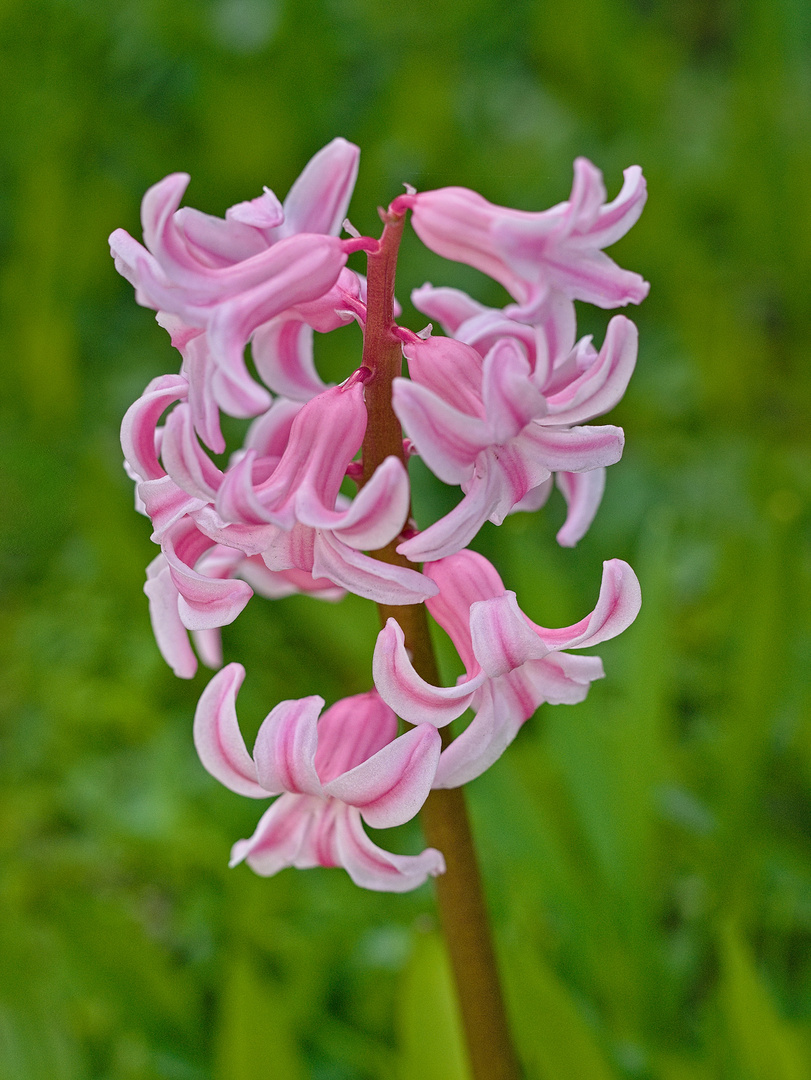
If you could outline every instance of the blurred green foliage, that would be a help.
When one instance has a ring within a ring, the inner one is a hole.
[[[464,1062],[430,891],[383,897],[357,890],[340,871],[285,872],[269,882],[225,866],[231,842],[253,830],[258,806],[224,791],[198,766],[189,721],[208,674],[178,683],[153,646],[141,584],[153,550],[120,466],[119,417],[151,377],[177,365],[164,334],[113,271],[105,236],[118,225],[136,233],[143,190],[171,170],[191,172],[190,204],[216,213],[270,185],[281,195],[312,153],[338,133],[362,145],[361,174],[350,217],[366,233],[405,179],[421,188],[462,183],[501,203],[537,210],[567,196],[573,157],[583,152],[602,167],[613,195],[624,165],[642,163],[652,194],[640,224],[611,253],[652,281],[651,297],[637,313],[642,342],[638,374],[614,418],[626,428],[627,448],[590,535],[572,552],[553,544],[563,503],[484,531],[478,541],[533,617],[550,626],[576,620],[594,603],[602,558],[624,556],[638,569],[646,602],[636,626],[600,650],[609,676],[579,708],[543,708],[499,764],[469,788],[517,1040],[531,1080],[798,1080],[811,1074],[811,722],[811,590],[808,318],[811,251],[811,8],[800,0],[668,4],[665,0],[473,0],[383,7],[368,0],[116,0],[3,0],[0,14],[0,332],[6,372],[0,405],[2,580],[0,623],[0,1077],[5,1080],[358,1080],[463,1076]],[[256,600],[225,635],[226,653],[248,667],[240,714],[250,729],[278,699],[318,692],[330,700],[368,687],[376,618],[370,605],[351,599],[333,607],[294,597],[273,605]],[[502,301],[481,275],[430,256],[412,237],[404,246],[399,297],[426,279],[468,288],[483,301]],[[356,330],[319,342],[324,372],[349,372],[360,352]],[[417,496],[425,514],[448,496],[418,475]],[[583,310],[582,331],[602,334],[605,313]],[[421,841],[413,824],[393,840],[413,852]],[[406,323],[423,324],[406,302]]]

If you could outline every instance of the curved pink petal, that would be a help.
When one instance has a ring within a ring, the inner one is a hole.
[[[501,507],[508,507],[512,505],[511,499],[523,497],[514,491],[504,472],[495,465],[490,458],[483,455],[476,465],[476,470],[467,487],[468,491],[454,509],[427,528],[400,544],[396,550],[413,562],[432,562],[457,553],[467,545],[478,532],[486,520],[493,519]]]
[[[445,862],[439,850],[428,848],[416,856],[398,855],[384,851],[372,842],[364,832],[359,812],[348,806],[344,812],[336,817],[336,845],[340,861],[356,885],[375,891],[403,892],[412,890],[425,882],[429,876],[436,876],[445,872]]]
[[[244,860],[259,876],[270,876],[287,867],[300,865],[302,852],[314,822],[325,811],[323,801],[309,797],[284,794],[273,803],[261,818],[252,837],[235,843],[232,848],[229,866],[234,867]]]
[[[190,632],[194,647],[202,663],[210,669],[216,671],[222,667],[223,660],[222,637],[219,627],[206,630]]]
[[[178,593],[164,555],[160,554],[147,567],[144,591],[148,598],[150,619],[155,640],[164,659],[178,677],[189,679],[197,672],[197,660],[191,647],[187,630],[181,621],[178,608]]]
[[[137,476],[145,480],[161,477],[166,474],[158,460],[155,445],[155,433],[158,421],[165,410],[174,402],[184,400],[188,393],[187,379],[179,375],[164,375],[152,380],[141,395],[126,412],[121,424],[121,443],[126,461]]]
[[[392,404],[397,417],[422,458],[437,477],[449,484],[457,484],[470,476],[477,456],[491,441],[487,425],[483,420],[459,411],[426,387],[406,379],[396,378],[393,383]]]
[[[510,513],[521,512],[534,512],[542,508],[547,502],[552,490],[554,477],[550,476],[540,484],[530,489],[525,496],[514,505]],[[589,477],[601,471],[604,476],[604,470],[592,470],[591,472],[580,474],[566,474]],[[560,543],[560,536],[560,532],[557,537]]]
[[[240,524],[252,527],[272,525],[281,528],[290,528],[289,514],[283,519],[264,505],[257,496],[257,491],[253,481],[254,466],[257,460],[255,451],[249,449],[239,459],[235,459],[225,472],[216,494],[215,504],[217,513],[224,522]]]
[[[501,596],[474,602],[470,608],[470,629],[473,652],[479,666],[491,678],[506,674],[530,660],[540,659],[549,651],[547,646],[529,626],[525,617],[518,606],[515,593],[509,590]]]
[[[206,502],[213,500],[222,481],[223,474],[213,463],[197,441],[191,411],[187,405],[181,404],[168,417],[165,425],[161,447],[161,456],[168,475],[177,485],[191,496]]]
[[[565,628],[552,630],[527,622],[550,650],[591,647],[616,636],[624,630],[634,621],[641,607],[641,591],[637,577],[629,565],[621,560],[615,559],[604,562],[602,580],[597,605],[591,614],[576,624]]]
[[[278,571],[270,570],[259,555],[244,558],[239,566],[239,574],[251,587],[255,593],[269,599],[278,599],[298,593],[305,593],[328,602],[334,602],[343,598],[345,591],[324,578],[316,579],[308,572],[294,568]]]
[[[243,443],[244,450],[253,449],[259,457],[272,457],[281,458],[289,440],[293,421],[302,408],[302,402],[276,398],[268,410],[253,421],[249,428]]]
[[[623,396],[636,364],[638,335],[635,325],[623,316],[615,316],[609,324],[604,344],[593,364],[568,385],[547,399],[549,414],[543,422],[555,424],[567,424],[580,423],[603,414],[613,408]]]
[[[577,704],[586,698],[591,682],[604,677],[602,661],[599,657],[575,655],[562,652],[551,653],[540,661],[528,663],[522,671],[524,678],[533,687],[539,702],[543,701],[552,704]]]
[[[521,343],[531,366],[535,368],[536,356],[536,328],[508,318],[503,311],[492,309],[484,309],[481,313],[460,325],[455,334],[456,340],[466,343],[475,348],[484,357],[496,343],[505,339]]]
[[[361,295],[365,287],[365,281],[354,271],[344,266],[333,286],[321,295],[312,300],[299,302],[289,309],[290,316],[301,320],[317,332],[327,333],[357,318],[362,328],[365,322],[365,300]]]
[[[328,389],[306,403],[293,421],[287,446],[277,466],[269,478],[255,489],[255,495],[275,523],[290,529],[298,519],[297,508],[302,502],[312,511],[314,504],[319,504],[327,514],[334,512],[336,500],[349,463],[362,444],[367,422],[362,381],[351,379],[342,385]]]
[[[532,421],[512,443],[511,448],[518,458],[526,463],[541,466],[549,472],[580,472],[613,464],[621,458],[624,445],[624,434],[621,428],[610,425],[581,426],[568,428],[547,427],[540,421]],[[546,477],[541,477],[529,487],[534,487]]]
[[[406,650],[403,631],[394,619],[389,619],[377,638],[373,660],[373,679],[380,697],[402,718],[413,724],[430,724],[436,727],[444,726],[460,715],[468,708],[476,691],[487,678],[482,672],[452,687],[436,687],[426,682],[415,670]]]
[[[179,593],[178,605],[181,621],[190,631],[224,626],[233,621],[243,609],[252,595],[251,587],[242,581],[213,579],[197,572],[194,567],[201,555],[212,546],[212,540],[197,529],[193,522],[182,521],[167,531],[162,542],[163,551],[169,565],[171,577]]]
[[[152,540],[160,543],[167,530],[182,518],[199,510],[206,505],[205,501],[190,495],[178,486],[171,477],[165,475],[155,479],[141,481],[137,486],[137,493],[145,512],[150,518],[153,528]]]
[[[347,258],[337,238],[312,234],[297,234],[278,242],[260,257],[269,265],[253,285],[213,299],[206,323],[211,351],[217,363],[227,371],[241,371],[243,350],[250,337],[260,326],[298,303],[317,299],[335,284]],[[183,303],[176,305],[178,315],[184,315]]]
[[[331,527],[338,539],[351,547],[361,550],[378,550],[391,541],[402,529],[408,516],[410,504],[410,486],[407,472],[402,462],[393,455],[384,460],[356,496],[347,510],[335,513]],[[305,511],[304,506],[299,504],[299,517],[305,523],[310,523],[319,527],[326,527],[327,516],[314,506],[311,518]]]
[[[315,768],[315,758],[318,740],[317,729],[318,718],[324,705],[324,699],[318,696],[311,696],[303,699],[282,701],[269,713],[259,729],[254,748],[254,758],[258,781],[267,792],[277,795],[285,791],[295,794],[322,795],[322,787]]]
[[[338,235],[346,215],[357,175],[360,152],[358,147],[342,138],[335,138],[313,156],[292,186],[284,202],[285,221],[278,229],[276,235],[284,237],[299,232],[319,233]]]
[[[243,203],[226,211],[225,219],[211,215],[189,207],[183,207],[174,212],[173,222],[182,236],[188,253],[202,264],[213,268],[230,266],[261,253],[269,246],[262,232],[251,221],[241,219],[234,211],[239,211],[240,207],[250,207],[251,203]],[[265,196],[260,196],[253,204],[258,204]]]
[[[396,716],[389,706],[384,703],[376,691],[372,690],[341,699],[325,711],[318,724],[318,748],[315,761],[317,774],[325,785],[370,758],[397,738],[398,724]]]
[[[523,708],[511,708],[513,695],[508,695],[506,702],[503,695],[493,684],[486,684],[482,689],[476,714],[466,729],[462,732],[441,752],[433,787],[438,788],[451,788],[460,786],[476,778],[490,768],[512,742],[526,719],[526,708],[530,706],[527,716],[532,715],[537,705],[533,696]],[[517,681],[522,679],[523,672],[512,672]]]
[[[193,729],[194,743],[203,766],[216,779],[236,793],[254,798],[266,798],[270,794],[258,781],[256,768],[247,750],[239,728],[235,706],[236,698],[245,676],[245,669],[239,663],[230,663],[210,680],[199,701],[195,714]]]
[[[426,282],[423,286],[412,291],[411,298],[414,307],[429,318],[438,322],[446,334],[454,335],[461,324],[487,310],[485,307],[460,290],[448,287],[435,287]]]
[[[427,601],[427,607],[432,617],[448,634],[457,650],[469,675],[478,673],[480,669],[474,654],[470,629],[470,608],[476,602],[502,596],[506,590],[500,577],[490,562],[481,554],[466,549],[436,562],[425,563],[424,573],[438,585],[438,594]]]
[[[408,362],[410,380],[433,393],[455,409],[474,417],[484,417],[484,408],[482,400],[482,375],[483,365],[481,356],[472,346],[451,338],[429,337],[427,339],[409,342],[404,346],[403,353]]]
[[[573,547],[585,535],[595,516],[603,496],[606,478],[605,468],[598,468],[581,473],[556,472],[556,482],[566,501],[568,509],[566,521],[556,535],[557,542],[562,546]]]
[[[530,293],[525,280],[501,255],[492,237],[493,227],[502,215],[519,213],[492,204],[476,192],[460,187],[446,187],[438,190],[418,193],[412,199],[412,225],[418,236],[429,249],[446,258],[472,266],[500,282],[520,302],[526,302]]]
[[[311,488],[304,488],[296,499],[297,517],[304,525],[333,531],[338,539],[352,547],[361,550],[376,550],[384,546],[400,532],[407,518],[410,501],[410,488],[405,467],[397,457],[390,456],[380,465],[349,506],[344,509],[328,511],[315,495]]]
[[[519,435],[530,421],[546,416],[546,400],[532,380],[532,374],[529,362],[520,345],[514,339],[506,338],[496,342],[485,357],[482,387],[482,394],[485,405],[487,424],[491,434],[491,442],[497,445],[504,445]]]
[[[271,229],[280,225],[284,220],[285,214],[281,203],[274,193],[267,186],[261,195],[253,199],[236,204],[228,209],[225,216],[227,222],[239,222],[260,230]]]
[[[281,315],[258,327],[253,336],[251,347],[252,356],[258,372],[263,381],[275,392],[297,401],[307,401],[327,388],[316,372],[313,354],[313,329],[301,320]]]
[[[429,793],[435,774],[441,747],[441,738],[435,726],[425,724],[411,729],[363,762],[327,783],[324,788],[327,794],[359,809],[365,821],[373,828],[387,828],[405,823],[418,813]]]
[[[627,233],[640,217],[647,198],[646,182],[640,166],[630,166],[623,171],[623,185],[617,197],[610,203],[602,207],[588,233],[588,243],[601,249],[610,246]]]
[[[409,568],[385,563],[362,553],[341,542],[338,537],[326,530],[317,530],[314,536],[314,547],[311,571],[316,577],[324,577],[350,592],[380,604],[397,605],[422,603],[435,592],[436,586],[422,574]]]

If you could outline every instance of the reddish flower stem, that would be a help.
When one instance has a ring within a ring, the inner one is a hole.
[[[432,791],[420,815],[427,843],[444,853],[447,872],[436,879],[438,908],[455,980],[473,1080],[519,1080],[521,1073],[509,1031],[478,864],[463,791],[459,788]],[[371,373],[365,384],[368,424],[363,446],[363,483],[386,457],[393,454],[405,461],[402,431],[391,405],[392,380],[402,372],[402,342],[396,337],[393,309],[396,262],[406,214],[380,212],[385,226],[378,251],[368,253],[367,315],[362,363]],[[378,606],[382,625],[392,616],[400,624],[417,673],[436,686],[440,681],[424,605]],[[412,566],[407,559],[396,552],[397,540],[372,555],[396,566]],[[450,741],[449,728],[442,729],[443,746]]]

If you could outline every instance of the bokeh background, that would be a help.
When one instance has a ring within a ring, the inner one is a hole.
[[[141,193],[171,170],[192,173],[189,203],[216,214],[270,186],[282,196],[310,155],[338,133],[362,146],[361,172],[350,216],[361,232],[376,230],[376,211],[409,181],[420,188],[462,183],[503,204],[536,210],[568,197],[573,157],[585,153],[604,170],[611,197],[627,164],[644,166],[651,196],[641,221],[611,254],[653,282],[637,318],[642,336],[638,374],[612,419],[625,426],[628,445],[591,532],[574,551],[555,546],[563,502],[484,530],[477,541],[536,621],[563,626],[592,609],[604,557],[627,558],[643,582],[644,612],[625,636],[600,648],[608,674],[581,707],[542,707],[505,757],[468,789],[516,1036],[530,1080],[801,1080],[811,1074],[810,627],[809,263],[811,259],[811,9],[803,0],[686,0],[412,1],[395,9],[366,0],[5,0],[0,7],[0,339],[5,366],[0,414],[2,551],[0,791],[0,1074],[3,1080],[462,1080],[465,1073],[430,886],[401,897],[359,891],[340,870],[286,871],[270,881],[225,866],[231,842],[252,832],[260,807],[221,788],[202,771],[191,744],[191,714],[210,673],[176,681],[154,647],[141,584],[154,550],[120,466],[119,418],[151,377],[177,366],[165,335],[114,272],[105,237],[120,225],[137,235]],[[249,734],[276,700],[318,692],[329,700],[368,688],[376,619],[372,606],[351,598],[334,607],[295,597],[272,605],[257,598],[225,635],[226,655],[247,665],[240,715]],[[424,323],[406,301],[423,280],[466,287],[483,302],[504,300],[480,274],[430,256],[412,238],[404,246],[398,290],[412,328]],[[341,377],[358,362],[360,336],[350,327],[318,343],[324,374]],[[424,516],[447,504],[448,493],[417,475],[417,502]],[[403,851],[419,850],[414,825],[386,839]],[[607,315],[583,308],[581,330],[601,335]],[[445,676],[458,672],[445,648]]]

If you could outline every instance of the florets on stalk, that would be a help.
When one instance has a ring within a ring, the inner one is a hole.
[[[144,247],[120,229],[110,237],[117,268],[135,286],[137,302],[154,309],[180,356],[179,371],[153,380],[123,418],[122,445],[140,511],[150,516],[160,553],[148,568],[146,588],[157,645],[178,676],[192,677],[199,657],[211,668],[223,663],[219,629],[235,620],[255,592],[270,599],[297,591],[334,602],[348,590],[378,603],[386,620],[374,651],[373,690],[327,708],[318,696],[280,703],[271,711],[249,756],[237,726],[234,698],[245,671],[232,662],[212,679],[198,706],[194,737],[204,768],[233,791],[251,797],[278,796],[250,839],[237,842],[233,857],[268,875],[286,866],[343,866],[360,886],[402,892],[445,870],[442,854],[431,848],[415,856],[391,856],[372,843],[362,828],[398,825],[417,814],[432,789],[462,785],[493,764],[540,704],[580,702],[603,671],[599,657],[570,654],[617,635],[634,620],[640,605],[639,585],[629,565],[607,561],[596,609],[576,625],[552,631],[532,623],[489,562],[466,548],[485,522],[541,507],[556,481],[569,507],[558,541],[570,547],[585,534],[599,507],[607,468],[621,457],[625,436],[617,426],[586,423],[610,411],[625,391],[636,361],[637,329],[623,314],[612,319],[601,347],[576,335],[574,300],[611,308],[642,301],[649,287],[638,274],[620,268],[603,251],[634,224],[645,202],[645,183],[638,166],[628,168],[620,195],[608,204],[599,169],[579,158],[570,200],[537,214],[501,208],[463,187],[406,193],[383,214],[383,237],[340,237],[358,167],[359,149],[338,138],[313,157],[282,204],[270,190],[216,218],[179,205],[190,178],[175,173],[148,190],[142,205]],[[395,322],[394,275],[407,212],[418,236],[434,252],[486,272],[507,288],[516,302],[491,310],[456,289],[426,285],[412,294],[415,305],[446,332],[416,334]],[[314,361],[314,337],[356,320],[365,334],[357,369],[336,387],[324,384]],[[436,522],[413,522],[406,460],[413,454],[463,495],[455,509]],[[448,632],[466,668],[456,687],[441,687],[425,663],[425,610]],[[226,451],[220,414],[255,418],[242,445],[221,469],[208,454]],[[363,249],[369,258],[368,280],[345,266],[349,253]],[[447,725],[470,707],[475,717],[457,739],[449,739]],[[243,356],[248,344],[261,383],[252,378]],[[347,477],[358,487],[352,499],[341,493]],[[397,714],[411,727],[398,737]]]

